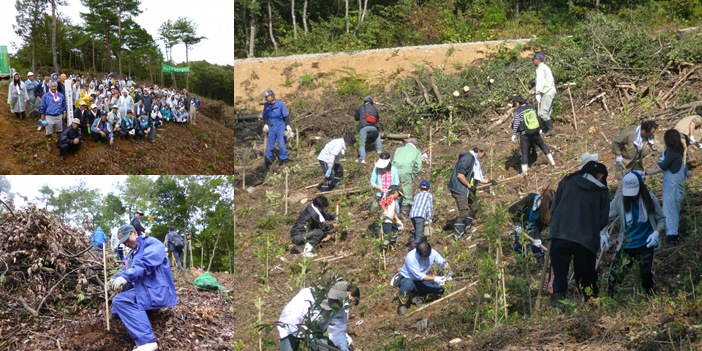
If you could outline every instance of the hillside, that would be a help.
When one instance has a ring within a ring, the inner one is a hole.
[[[3,102],[4,107],[0,112],[0,128],[3,132],[0,142],[3,157],[0,161],[0,173],[5,174],[231,174],[233,167],[232,151],[233,147],[233,131],[225,125],[221,116],[209,116],[205,113],[200,113],[197,126],[166,123],[164,127],[157,129],[155,142],[140,141],[133,143],[117,136],[113,146],[97,144],[85,136],[83,145],[77,154],[67,156],[65,163],[60,161],[57,148],[53,144],[50,156],[44,145],[44,131],[37,131],[35,120],[18,121]],[[0,100],[7,101],[7,88],[5,84],[0,89]],[[213,100],[203,99],[204,104],[218,104]]]
[[[654,259],[659,296],[646,301],[640,289],[636,269],[632,269],[621,287],[622,294],[613,299],[602,297],[585,306],[578,305],[576,291],[571,287],[565,312],[545,305],[539,312],[534,307],[542,269],[533,262],[516,257],[512,249],[511,225],[503,214],[504,208],[529,192],[539,192],[576,169],[582,152],[599,152],[600,160],[613,170],[614,158],[610,150],[611,141],[620,131],[651,117],[660,124],[656,142],[662,143],[662,133],[700,102],[698,96],[685,96],[683,92],[700,91],[702,80],[694,65],[686,67],[669,63],[661,72],[650,76],[608,73],[588,78],[572,88],[572,107],[567,86],[560,85],[555,114],[557,135],[546,139],[558,166],[550,167],[542,154],[527,178],[516,177],[518,145],[509,143],[510,116],[505,97],[476,106],[460,97],[448,103],[458,107],[458,112],[436,101],[430,89],[425,106],[421,91],[410,77],[416,77],[428,86],[427,75],[435,75],[443,97],[468,85],[475,91],[495,93],[522,91],[514,78],[534,69],[517,62],[495,76],[487,59],[476,70],[484,69],[498,81],[511,80],[512,88],[489,87],[485,79],[474,85],[466,72],[462,77],[430,70],[414,69],[408,79],[393,79],[388,90],[374,91],[381,113],[392,115],[382,131],[411,133],[423,151],[432,153],[432,167],[425,163],[420,178],[432,180],[435,209],[434,234],[428,240],[453,264],[455,281],[448,283],[447,294],[478,282],[451,299],[405,317],[396,315],[395,289],[388,286],[388,280],[401,266],[407,250],[402,246],[412,230],[405,229],[398,238],[398,248],[384,257],[379,253],[379,243],[367,229],[375,219],[365,205],[372,196],[368,182],[373,163],[357,165],[353,149],[341,161],[346,173],[339,188],[355,191],[329,194],[330,203],[339,204],[343,230],[315,250],[318,258],[311,260],[290,253],[290,228],[298,213],[316,196],[316,189],[307,187],[322,181],[316,156],[326,142],[356,128],[351,116],[360,102],[360,93],[350,97],[335,93],[322,83],[318,88],[301,87],[282,98],[291,105],[298,106],[296,125],[301,133],[292,148],[290,172],[286,175],[282,169],[263,170],[261,123],[237,124],[237,146],[246,150],[245,163],[237,163],[238,187],[235,191],[238,241],[241,248],[238,253],[235,290],[241,291],[235,325],[241,349],[274,349],[278,347],[277,332],[260,333],[257,325],[275,322],[285,304],[302,288],[335,273],[358,285],[362,292],[361,304],[350,311],[349,331],[358,350],[696,350],[702,348],[699,330],[701,300],[696,290],[701,279],[699,215],[701,207],[702,176],[696,170],[686,184],[688,197],[683,206],[684,238],[681,245],[661,248]],[[458,154],[469,149],[475,141],[488,142],[492,147],[482,165],[486,175],[501,182],[489,192],[479,192],[483,210],[478,217],[471,241],[454,242],[451,227],[456,214],[455,204],[445,186]],[[508,317],[503,316],[494,282],[499,282],[495,253],[499,246],[505,255],[498,260],[505,270]],[[610,248],[599,267],[600,287],[604,284],[614,251]],[[399,90],[404,89],[418,106],[405,118],[406,105]],[[660,196],[660,177],[649,177],[646,183]],[[382,149],[392,152],[403,143],[386,139]],[[611,171],[609,186],[613,192],[618,187]],[[644,160],[647,167],[656,166],[654,157]],[[418,329],[418,323],[428,318],[428,327]],[[261,61],[257,70],[265,71],[270,67]],[[246,190],[242,189],[241,176],[246,172]],[[298,62],[305,68],[317,59]]]

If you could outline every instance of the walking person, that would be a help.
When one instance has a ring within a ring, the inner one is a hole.
[[[551,165],[555,167],[555,162],[549,148],[544,142],[540,134],[540,125],[539,120],[536,114],[536,110],[521,96],[518,96],[513,99],[514,105],[516,108],[514,112],[514,120],[512,126],[512,132],[511,141],[514,143],[518,134],[519,135],[520,151],[521,169],[522,175],[527,175],[527,171],[529,166],[529,150],[535,146],[538,146],[546,156]]]
[[[382,154],[382,144],[380,132],[378,127],[379,117],[379,113],[371,96],[366,96],[363,101],[363,103],[357,110],[353,118],[359,123],[358,127],[360,143],[358,150],[358,158],[356,162],[363,163],[365,164],[366,154],[366,147],[368,140],[370,144],[375,143],[376,150],[378,154]]]
[[[177,233],[175,227],[170,226],[169,230],[164,239],[164,244],[168,250],[168,252],[172,253],[176,262],[178,270],[182,273],[183,269],[180,258],[183,253],[185,246],[185,241],[182,236]]]
[[[674,129],[670,129],[664,135],[664,140],[666,148],[661,157],[656,168],[645,171],[645,175],[653,175],[663,172],[662,183],[662,196],[663,202],[662,209],[665,217],[666,243],[673,245],[678,244],[680,215],[682,201],[685,196],[685,181],[687,173],[686,165],[684,163],[684,146],[680,138],[679,132]]]
[[[606,167],[602,164],[591,160],[580,170],[567,176],[561,180],[555,193],[550,211],[551,215],[551,222],[549,240],[552,240],[549,254],[551,262],[552,275],[549,284],[549,290],[551,294],[551,301],[554,305],[559,301],[564,299],[568,284],[568,270],[573,260],[575,282],[581,294],[585,301],[598,295],[597,274],[595,267],[597,253],[601,246],[600,231],[607,226],[610,205],[607,185],[606,181],[608,173]]]
[[[413,203],[413,197],[411,196],[413,189],[413,185],[414,179],[418,178],[422,168],[422,157],[421,152],[417,147],[417,140],[414,138],[410,138],[404,141],[407,143],[403,146],[396,149],[392,163],[397,168],[403,193],[407,195],[403,200],[401,206],[401,210],[404,216],[408,214]]]
[[[409,244],[410,250],[416,247],[416,245],[424,239],[424,231],[425,225],[431,224],[433,217],[433,195],[429,192],[430,188],[430,183],[426,179],[419,182],[419,192],[414,197],[413,205],[409,213],[409,216],[414,228],[414,235],[410,239]]]
[[[286,134],[290,136],[293,132],[289,124],[289,113],[286,106],[282,101],[275,98],[275,93],[270,89],[268,89],[262,94],[266,100],[262,116],[264,123],[263,133],[267,134],[267,148],[265,151],[265,165],[267,169],[273,164],[273,153],[276,141],[278,143],[279,149],[278,157],[280,160],[280,167],[287,167],[288,154],[286,146]]]
[[[654,251],[660,247],[660,235],[665,229],[666,219],[655,195],[648,190],[639,173],[635,172],[629,172],[622,178],[622,188],[617,193],[610,204],[609,214],[610,220],[619,217],[620,225],[616,255],[610,266],[607,291],[611,298],[615,294],[616,288],[623,280],[625,271],[629,269],[634,262],[638,260],[642,286],[645,292],[651,296],[654,292],[654,271],[653,267]]]
[[[536,67],[535,78],[535,86],[534,88],[535,98],[538,104],[538,113],[539,117],[544,123],[544,136],[551,136],[554,132],[553,122],[551,118],[552,105],[556,95],[556,91],[555,82],[550,67],[546,65],[543,54],[537,53],[533,56],[532,61]]]
[[[15,72],[13,76],[13,80],[9,85],[8,97],[7,102],[10,106],[11,112],[15,114],[15,115],[18,120],[22,120],[26,119],[26,111],[28,107],[29,103],[29,97],[25,83],[21,81],[19,73]]]

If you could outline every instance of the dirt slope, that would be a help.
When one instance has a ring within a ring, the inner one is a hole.
[[[36,120],[18,121],[4,102],[7,98],[7,89],[0,89],[0,97],[3,107],[0,111],[0,128],[3,132],[0,138],[0,152],[4,153],[0,161],[0,173],[5,174],[230,174],[233,170],[233,131],[221,122],[200,113],[197,126],[166,123],[164,127],[157,129],[156,140],[153,144],[146,141],[131,142],[116,136],[114,146],[96,144],[85,135],[83,145],[77,154],[68,156],[65,162],[60,161],[55,143],[57,139],[53,137],[52,151],[49,155],[44,146],[44,131],[36,131]]]

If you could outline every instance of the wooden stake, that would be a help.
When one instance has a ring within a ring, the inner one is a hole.
[[[507,320],[508,316],[507,304],[506,297],[505,274],[504,263],[500,266],[501,272],[502,291],[504,314],[505,320]],[[502,254],[502,247],[498,245],[498,249],[501,256]]]
[[[429,141],[429,164],[430,172],[432,169],[432,157],[433,131],[433,123],[430,124]]]
[[[258,301],[258,324],[260,325],[262,317],[261,311],[262,307],[262,300],[261,296],[259,296]],[[262,343],[262,331],[259,331],[259,351],[261,351],[263,350]]]
[[[335,211],[335,215],[338,222],[338,218],[340,206],[339,202],[336,202]],[[335,231],[334,238],[334,244],[336,247],[337,241],[338,233],[339,232]]]
[[[107,280],[106,249],[106,245],[107,244],[103,243],[103,261],[104,283],[104,287],[105,307],[105,311],[106,327],[107,331],[110,331],[109,314],[109,306],[108,291]]]
[[[536,311],[540,310],[543,290],[546,277],[550,270],[550,255],[549,253],[551,248],[552,240],[550,240],[548,244],[546,257],[544,263],[539,290],[537,296],[537,300],[535,305]]]
[[[287,215],[288,213],[288,200],[289,180],[289,172],[287,168],[285,170],[285,206],[284,215]]]
[[[569,94],[570,101],[572,110],[574,127],[577,132],[578,129],[577,119],[576,117],[573,100],[571,92],[571,86],[569,83],[568,86],[567,90]]]
[[[242,190],[245,190],[246,188],[246,168],[247,154],[248,153],[244,152],[243,157],[243,162],[242,181]]]
[[[448,299],[456,295],[477,284],[478,282],[479,281],[475,281],[468,285],[448,295],[447,295],[440,299],[434,301],[428,304],[418,308],[417,309],[410,312],[405,316],[409,316],[415,313],[434,305],[440,302],[446,301]]]

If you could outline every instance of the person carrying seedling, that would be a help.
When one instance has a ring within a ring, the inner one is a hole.
[[[530,242],[531,250],[538,263],[543,266],[544,256],[547,253],[539,246],[542,246],[541,233],[550,225],[551,219],[550,208],[555,192],[551,189],[544,189],[541,194],[531,193],[527,195],[516,203],[509,207],[508,211],[511,215],[514,226],[513,232],[515,239],[513,247],[516,252],[521,255],[526,255],[523,244],[524,240],[521,236],[524,232],[536,241]]]
[[[291,240],[295,247],[295,253],[302,253],[304,257],[312,257],[317,256],[312,251],[315,246],[319,244],[326,234],[333,229],[339,227],[339,223],[335,222],[330,224],[329,221],[336,220],[335,216],[325,212],[329,205],[328,199],[323,195],[318,195],[300,214],[294,223],[291,230]]]
[[[519,135],[521,166],[521,171],[523,175],[527,175],[527,171],[529,166],[529,150],[537,145],[547,157],[550,164],[555,167],[555,162],[551,153],[548,147],[544,142],[540,134],[540,126],[539,119],[534,108],[521,96],[517,96],[512,100],[516,108],[514,112],[514,120],[512,124],[512,131],[511,142],[516,142],[517,135]]]
[[[454,236],[456,240],[460,240],[466,231],[471,227],[473,220],[471,216],[471,206],[476,196],[477,188],[477,183],[497,185],[496,180],[489,180],[483,176],[479,160],[485,157],[487,148],[482,145],[477,145],[467,152],[459,155],[458,160],[455,166],[448,185],[449,190],[456,203],[459,213],[458,217],[454,224]]]
[[[325,176],[324,181],[320,184],[319,189],[321,191],[329,191],[334,189],[338,184],[340,179],[343,175],[343,168],[339,162],[340,157],[345,154],[347,148],[354,145],[356,141],[354,134],[347,134],[340,138],[334,139],[327,143],[317,158],[319,161],[323,172]]]
[[[414,304],[418,307],[432,300],[440,298],[444,293],[444,284],[451,279],[450,265],[437,251],[433,249],[426,239],[423,239],[416,247],[407,253],[404,263],[401,269],[391,280],[391,286],[399,288],[398,297],[399,305],[397,311],[398,315],[403,316],[407,311],[410,305]],[[428,275],[429,271],[436,262],[445,272],[447,276],[432,275]]]
[[[383,244],[383,251],[394,250],[396,244],[398,231],[405,229],[398,215],[399,199],[404,196],[398,186],[391,186],[386,195],[386,197],[379,202],[382,212],[382,220]]]
[[[654,251],[660,247],[661,242],[660,233],[664,232],[666,224],[666,218],[656,196],[648,190],[639,173],[635,172],[629,172],[623,177],[621,190],[617,192],[609,207],[609,219],[619,218],[621,223],[616,254],[611,264],[607,291],[611,298],[614,294],[616,287],[623,279],[625,271],[629,269],[634,262],[638,260],[642,286],[645,292],[651,296],[654,292],[654,271],[653,267]]]
[[[409,244],[410,251],[416,247],[423,238],[425,224],[431,224],[433,217],[433,195],[429,192],[430,188],[430,183],[426,180],[422,180],[419,184],[419,190],[421,191],[414,196],[414,204],[411,209],[409,216],[414,228],[414,236],[410,237]]]

